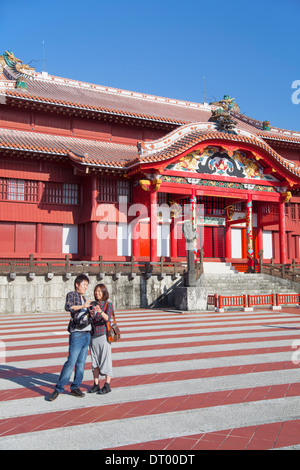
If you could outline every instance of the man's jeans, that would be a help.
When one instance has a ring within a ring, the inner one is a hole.
[[[87,355],[88,347],[90,343],[90,332],[74,332],[70,334],[69,341],[69,356],[62,369],[59,380],[55,388],[59,393],[64,392],[64,387],[69,381],[74,367],[75,365],[75,374],[74,379],[71,385],[71,391],[75,389],[80,387],[83,379],[84,373],[84,369]]]

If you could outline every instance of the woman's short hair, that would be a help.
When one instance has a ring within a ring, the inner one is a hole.
[[[100,299],[104,301],[108,300],[109,296],[109,293],[105,285],[103,284],[97,284],[94,289],[94,294],[95,294],[96,289],[100,288],[102,292],[102,299]]]

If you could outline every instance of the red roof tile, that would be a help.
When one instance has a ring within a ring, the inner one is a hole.
[[[208,131],[204,129],[200,129],[198,130],[192,130],[181,137],[180,135],[185,133],[176,130],[169,134],[170,138],[167,136],[157,141],[149,142],[143,144],[138,161],[141,163],[150,162],[148,161],[155,162],[163,161],[176,156],[197,144],[208,140],[229,141],[248,143],[254,145],[260,149],[265,151],[269,155],[278,163],[286,169],[293,175],[300,179],[300,170],[295,164],[284,158],[275,151],[265,142],[253,135],[245,135],[241,133],[237,135],[233,134],[228,134],[214,130]],[[183,126],[181,130],[187,129],[192,126]]]
[[[7,149],[17,149],[38,152],[44,152],[48,154],[65,155],[81,163],[93,163],[99,166],[123,167],[131,161],[137,156],[137,147],[108,142],[103,142],[70,137],[64,137],[38,133],[4,129],[0,129],[0,148]]]
[[[0,86],[2,81],[7,96],[75,108],[90,110],[101,113],[115,114],[121,116],[162,122],[177,125],[181,125],[193,122],[208,122],[211,115],[211,106],[179,100],[150,95],[76,81],[53,76],[30,72],[31,78],[27,78],[27,89],[16,89],[6,85],[9,78],[12,82],[15,79],[11,70],[5,67],[4,72],[0,77]],[[250,118],[239,113],[233,114],[238,122],[237,127],[267,139],[282,140],[295,142],[300,144],[300,132],[287,131],[282,129],[274,128],[267,132],[263,131],[262,122]]]
[[[198,143],[213,140],[232,142],[244,142],[249,143],[267,152],[276,161],[293,175],[300,179],[300,170],[290,162],[282,157],[267,144],[254,136],[227,134],[213,130],[193,130],[184,134],[184,127],[176,130],[158,141],[143,143],[143,152],[140,156],[135,146],[70,137],[58,136],[33,132],[4,129],[0,129],[0,149],[13,149],[65,156],[81,164],[102,167],[120,168],[127,169],[137,164],[154,163],[166,160],[182,153]],[[160,143],[164,142],[164,148],[159,150]],[[194,125],[190,127],[195,129]]]

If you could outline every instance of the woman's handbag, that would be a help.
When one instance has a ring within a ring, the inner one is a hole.
[[[113,323],[109,322],[107,322],[107,336],[108,342],[115,342],[119,340],[121,336],[120,330],[116,322],[114,312],[112,313],[113,319]]]

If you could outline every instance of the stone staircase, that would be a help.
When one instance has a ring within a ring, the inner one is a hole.
[[[254,295],[259,294],[286,293],[290,294],[300,292],[300,285],[277,277],[264,274],[254,274],[240,273],[233,268],[230,263],[204,263],[204,272],[197,282],[198,286],[204,287],[207,291],[208,295],[214,294],[221,295],[246,295],[250,294]]]

